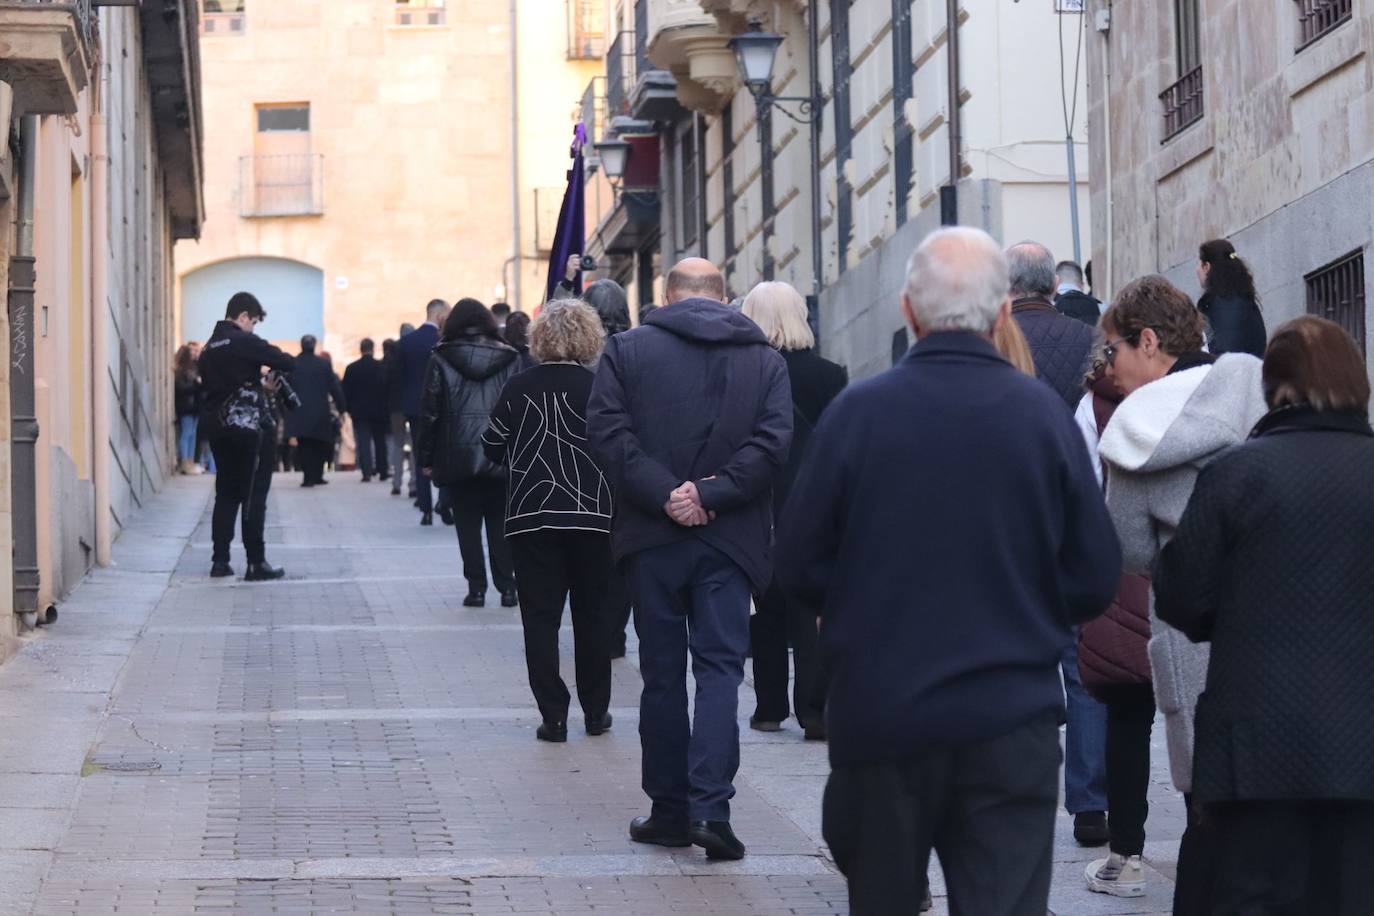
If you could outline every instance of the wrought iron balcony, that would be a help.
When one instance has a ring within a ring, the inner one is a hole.
[[[240,158],[240,216],[247,218],[324,215],[324,180],[323,157],[320,153],[287,155],[247,156]]]
[[[596,75],[587,85],[580,104],[580,118],[586,129],[588,137],[593,142],[601,139],[605,132],[607,124],[606,108],[607,104],[606,94],[605,77]]]
[[[629,96],[634,84],[635,68],[634,46],[635,32],[626,31],[618,34],[608,49],[606,59],[606,95],[609,117],[613,118],[629,114]]]
[[[1297,0],[1299,8],[1300,38],[1299,51],[1351,19],[1353,15],[1353,0]]]
[[[1203,117],[1204,109],[1203,99],[1204,84],[1202,67],[1198,66],[1164,91],[1160,97],[1163,104],[1165,121],[1163,142],[1167,142],[1180,132]]]
[[[15,112],[21,114],[75,114],[79,94],[88,84],[98,56],[98,15],[91,0],[0,0],[0,33],[5,39],[0,45],[0,80],[10,84],[14,91]]]

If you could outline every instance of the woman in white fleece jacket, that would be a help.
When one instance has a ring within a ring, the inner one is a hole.
[[[1245,354],[1230,354],[1217,358],[1203,352],[1203,321],[1190,299],[1162,276],[1148,276],[1126,286],[1102,319],[1109,376],[1126,396],[1102,434],[1099,454],[1109,466],[1107,501],[1122,544],[1126,572],[1148,573],[1163,546],[1172,538],[1202,467],[1231,445],[1241,443],[1266,411],[1261,382],[1261,360]],[[1207,650],[1156,618],[1152,595],[1150,656],[1156,701],[1166,720],[1166,734],[1174,784],[1187,796],[1191,790],[1194,711],[1206,679]],[[1198,838],[1185,835],[1180,858],[1175,914],[1205,912],[1208,868],[1197,857]]]

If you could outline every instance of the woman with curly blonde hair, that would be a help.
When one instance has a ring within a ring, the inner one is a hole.
[[[606,591],[614,571],[609,538],[612,503],[610,488],[587,449],[586,415],[596,363],[603,347],[604,329],[594,309],[579,300],[554,300],[545,305],[531,327],[531,351],[540,364],[513,377],[501,393],[482,441],[489,460],[508,468],[506,530],[516,574],[530,685],[543,720],[535,735],[542,741],[566,742],[570,694],[559,673],[558,637],[564,604],[570,597],[575,649],[576,686],[588,735],[600,735],[610,728],[611,665]]]

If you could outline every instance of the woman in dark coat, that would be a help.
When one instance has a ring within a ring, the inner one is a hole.
[[[780,351],[787,365],[793,405],[793,438],[788,460],[774,487],[774,518],[778,520],[807,452],[808,441],[825,408],[846,386],[848,378],[845,368],[818,356],[805,301],[795,289],[783,282],[764,282],[755,287],[744,300],[742,313],[757,324],[773,346]],[[788,687],[788,646],[792,646],[795,669],[792,709],[807,738],[823,739],[824,686],[818,682],[816,620],[787,599],[775,581],[760,601],[751,622],[752,660],[757,707],[749,722],[756,731],[778,731],[789,716]]]
[[[589,735],[600,735],[610,727],[611,660],[608,639],[608,584],[614,573],[609,537],[612,506],[611,489],[586,447],[586,408],[595,374],[590,370],[603,349],[603,328],[594,310],[575,299],[547,303],[533,326],[532,348],[538,365],[513,377],[501,394],[482,439],[488,459],[509,468],[505,525],[518,583],[529,681],[543,720],[536,734],[541,741],[566,742],[570,694],[559,673],[559,632],[565,603],[571,603],[577,691]],[[507,323],[508,336],[516,314]]]
[[[516,607],[518,600],[510,553],[504,534],[505,494],[504,472],[486,457],[481,440],[504,386],[517,370],[519,353],[502,340],[494,316],[481,302],[466,297],[455,304],[445,322],[440,342],[426,365],[417,436],[417,466],[437,484],[449,488],[464,572],[470,589],[463,606],[484,607],[488,579],[481,538],[484,522],[490,554],[492,578],[501,596],[502,607]]]
[[[1374,432],[1367,421],[1370,391],[1366,367],[1355,344],[1337,324],[1308,315],[1278,329],[1262,365],[1265,399],[1271,409],[1247,440],[1203,470],[1177,531],[1155,567],[1157,615],[1195,641],[1211,643],[1211,662],[1196,718],[1193,796],[1211,822],[1216,864],[1210,913],[1365,914],[1371,910],[1367,871],[1374,858],[1374,533]]]
[[[1219,238],[1200,245],[1197,274],[1203,293],[1197,306],[1208,322],[1208,351],[1217,356],[1230,352],[1247,353],[1261,359],[1265,353],[1266,331],[1252,275],[1229,241]]]
[[[174,357],[174,403],[177,431],[178,472],[184,474],[196,474],[201,472],[196,460],[198,421],[201,408],[201,384],[196,364],[199,348],[195,343],[188,343],[179,348]]]

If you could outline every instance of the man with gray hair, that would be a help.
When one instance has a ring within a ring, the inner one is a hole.
[[[1046,913],[1053,860],[1063,698],[1057,666],[1074,624],[1102,614],[1114,594],[1122,554],[1079,431],[1054,394],[1001,359],[989,338],[999,324],[1010,320],[1007,260],[991,237],[974,228],[951,228],[930,235],[911,258],[901,308],[918,342],[892,370],[847,388],[823,414],[780,527],[779,572],[783,587],[820,617],[821,657],[831,676],[826,715],[832,770],[823,805],[824,836],[849,884],[851,913],[912,913],[918,908],[932,848],[939,854],[954,912],[996,916]]]
[[[1046,247],[1034,242],[1023,242],[1007,250],[1013,313],[1027,339],[1039,379],[1052,387],[1074,411],[1085,394],[1083,380],[1088,369],[1096,334],[1095,328],[1062,314],[1051,302],[1059,281],[1054,257]],[[1082,846],[1100,846],[1108,843],[1106,754],[1107,708],[1087,693],[1078,671],[1077,645],[1066,646],[1061,662],[1067,700],[1066,758],[1064,767],[1065,809],[1075,818],[1074,837]]]
[[[1013,246],[1006,251],[1013,315],[1027,339],[1035,364],[1038,378],[1053,388],[1073,412],[1084,395],[1083,379],[1088,368],[1095,335],[1094,329],[1059,312],[1052,303],[1058,284],[1054,257],[1046,247],[1028,240]]]

